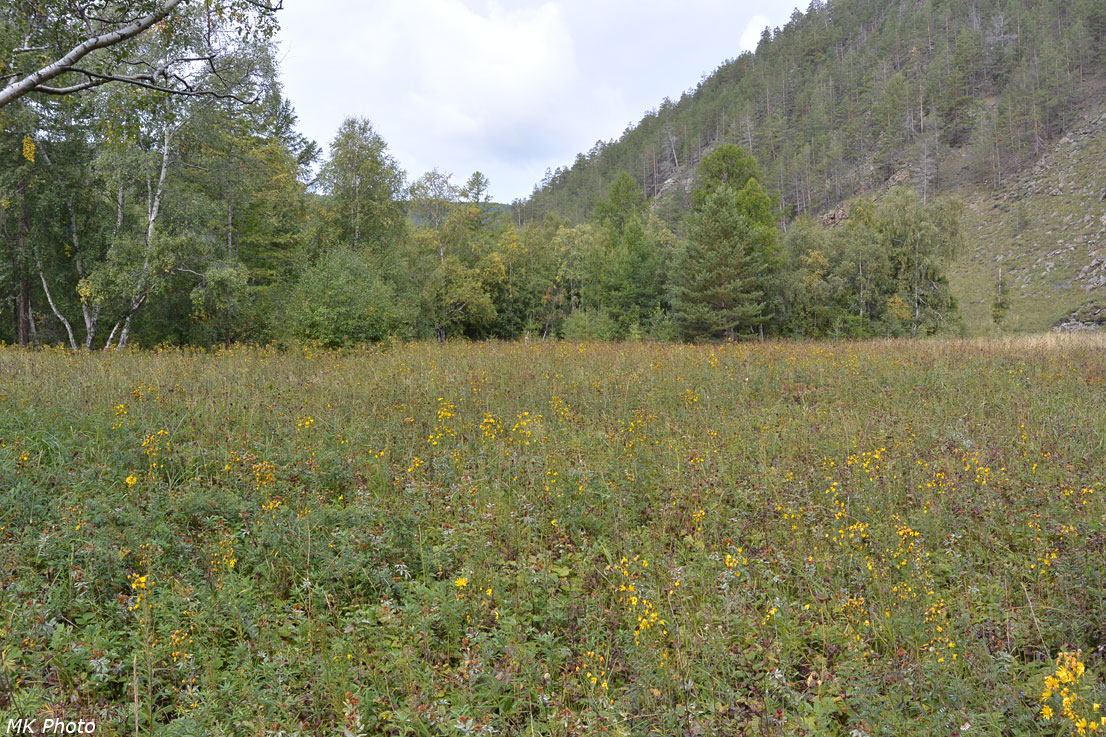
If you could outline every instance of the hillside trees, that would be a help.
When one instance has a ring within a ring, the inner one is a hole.
[[[951,295],[945,271],[960,245],[960,219],[962,204],[956,199],[943,199],[926,206],[909,190],[897,189],[890,192],[878,208],[854,208],[858,222],[872,228],[882,239],[891,256],[895,278],[901,298],[909,307],[910,334],[934,333],[946,323],[955,311],[955,303]]]
[[[662,222],[645,208],[645,201],[639,184],[624,170],[614,180],[603,197],[592,205],[590,224],[572,228],[563,227],[551,236],[550,248],[557,254],[556,284],[547,297],[547,302],[556,303],[568,318],[574,311],[583,313],[572,322],[577,326],[596,319],[609,327],[600,332],[621,337],[642,331],[649,320],[666,306],[665,281],[674,239]]]
[[[537,188],[533,196],[518,208],[521,219],[538,219],[554,211],[576,223],[586,221],[597,195],[623,169],[631,173],[671,228],[678,230],[689,208],[683,189],[700,157],[727,143],[740,143],[760,165],[763,185],[779,193],[781,212],[819,214],[865,190],[876,189],[905,172],[928,202],[953,180],[938,177],[942,160],[970,145],[987,154],[975,170],[980,182],[992,181],[1035,157],[1070,124],[1078,106],[1098,89],[1096,81],[1106,72],[1106,24],[1102,3],[1091,0],[976,0],[972,3],[936,2],[893,3],[888,0],[837,0],[794,15],[780,31],[766,34],[755,51],[728,61],[686,94],[649,112],[617,140],[603,143]]]
[[[730,144],[720,146],[702,159],[697,170],[697,185],[692,194],[693,208],[701,209],[711,194],[725,184],[737,191],[743,189],[751,178],[763,181],[763,176],[755,159],[744,149],[736,145]]]
[[[945,270],[959,245],[960,202],[946,198],[925,206],[914,192],[903,188],[891,191],[881,203],[861,199],[854,203],[845,226],[827,229],[806,217],[793,224],[782,244],[784,263],[781,293],[785,315],[782,329],[785,334],[825,337],[867,337],[879,335],[929,334],[951,326],[955,318],[956,305],[950,294]]]

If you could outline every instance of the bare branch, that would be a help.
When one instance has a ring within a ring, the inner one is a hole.
[[[35,91],[40,93],[54,95],[67,95],[100,86],[113,80],[89,80],[89,81],[66,87],[38,87]]]
[[[162,76],[170,76],[183,84],[184,89],[159,85],[153,81],[157,75],[145,74],[131,76],[115,75],[108,75],[77,68],[69,68],[67,72],[83,74],[90,78],[89,81],[68,87],[39,87],[36,92],[55,95],[64,95],[99,86],[111,82],[119,82],[170,94],[194,97],[208,97],[218,99],[230,99],[246,105],[254,104],[259,98],[259,94],[248,100],[231,93],[221,93],[213,90],[195,89],[177,74]]]

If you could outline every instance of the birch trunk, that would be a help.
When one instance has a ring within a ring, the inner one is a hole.
[[[54,315],[63,325],[66,331],[71,349],[75,351],[79,350],[70,321],[59,311],[52,297],[40,262],[38,265],[38,272],[44,291],[47,301]]]
[[[117,331],[121,329],[116,349],[125,347],[130,334],[130,327],[134,313],[146,302],[151,263],[152,248],[156,225],[164,195],[170,157],[172,131],[168,125],[164,125],[162,131],[163,138],[160,170],[156,188],[147,176],[147,227],[145,237],[144,260],[126,316],[115,324],[104,349],[109,348]]]

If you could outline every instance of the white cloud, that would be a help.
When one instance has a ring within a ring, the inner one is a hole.
[[[755,51],[765,28],[770,26],[771,22],[769,18],[761,13],[756,13],[749,22],[741,36],[740,41],[740,46],[742,51]]]

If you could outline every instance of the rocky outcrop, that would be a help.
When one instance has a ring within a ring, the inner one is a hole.
[[[1052,330],[1056,332],[1078,332],[1098,330],[1106,327],[1106,306],[1096,302],[1091,302],[1084,305],[1070,315],[1053,325]]]
[[[822,215],[821,220],[822,225],[826,227],[836,227],[844,224],[849,219],[850,206],[847,201],[831,211]]]

